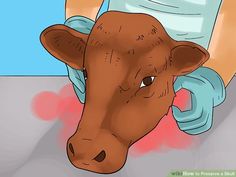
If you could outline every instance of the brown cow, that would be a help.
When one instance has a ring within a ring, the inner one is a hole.
[[[107,12],[99,18],[92,30],[90,35],[83,34],[63,25],[55,25],[48,28],[41,34],[41,41],[44,46],[53,56],[74,68],[86,71],[86,101],[81,120],[75,133],[68,141],[67,153],[72,164],[78,168],[99,173],[112,173],[117,171],[122,168],[126,160],[128,150],[130,146],[155,128],[163,116],[167,114],[169,109],[172,105],[175,94],[173,89],[174,77],[187,74],[193,71],[202,65],[209,57],[208,52],[203,48],[191,42],[178,42],[170,38],[160,23],[154,18],[145,14],[131,14],[120,12]]]

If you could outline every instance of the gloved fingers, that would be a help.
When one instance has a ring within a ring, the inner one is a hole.
[[[79,80],[75,81],[72,81],[75,87],[77,87],[77,88],[81,93],[85,93],[85,85]]]
[[[185,89],[186,89],[195,94],[198,93],[198,89],[200,88],[200,90],[203,86],[209,90],[208,83],[203,80],[200,78],[193,76],[188,75],[184,76],[181,76],[177,78],[174,84],[174,88],[175,92],[179,91],[179,90],[184,88]]]
[[[81,103],[85,103],[85,80],[83,74],[83,72],[79,70],[74,69],[67,65],[68,70],[68,74],[70,79],[73,84],[73,86],[77,96],[79,99]]]
[[[226,95],[225,91],[225,87],[223,81],[219,75],[215,71],[204,67],[202,67],[187,75],[179,77],[176,81],[174,85],[175,92],[180,90],[180,89],[184,88],[190,91],[192,98],[191,97],[192,109],[189,111],[185,111],[181,112],[178,108],[173,106],[173,114],[175,118],[180,129],[185,132],[189,134],[194,135],[202,133],[210,129],[212,125],[213,119],[213,110],[214,106],[221,104],[224,100]]]
[[[175,118],[178,122],[182,122],[191,121],[195,120],[201,117],[202,111],[204,108],[207,102],[212,102],[211,97],[211,95],[205,93],[209,90],[208,89],[203,87],[207,86],[200,80],[195,78],[191,78],[184,76],[183,77],[181,76],[176,82],[179,86],[177,87],[182,88],[184,88],[190,91],[191,93],[191,110],[187,111],[183,111],[183,112],[179,109],[177,107],[173,106],[173,114]]]
[[[202,110],[202,113],[200,117],[192,121],[184,122],[177,122],[177,123],[179,127],[182,131],[186,131],[198,128],[203,126],[209,121],[208,119],[210,119],[211,122],[212,120],[212,118],[210,116],[212,112],[212,108],[209,104],[209,106]]]
[[[85,82],[84,76],[82,70],[78,70],[73,68],[68,65],[67,64],[67,67],[68,71],[70,77],[71,75],[71,78],[75,78],[81,80],[84,84]]]
[[[197,135],[203,133],[207,131],[211,128],[213,123],[212,116],[213,116],[211,111],[209,115],[208,113],[208,117],[206,117],[207,122],[202,126],[194,129],[186,130],[184,132],[191,135]]]
[[[200,67],[200,68],[189,74],[189,76],[201,79],[202,80],[206,83],[208,83],[209,86],[212,90],[212,94],[214,102],[214,107],[220,105],[225,100],[226,96],[226,92],[224,83],[221,77],[218,73],[211,69],[206,67]]]
[[[84,76],[82,71],[74,69],[67,65],[69,78],[71,81],[77,88],[81,93],[85,93],[85,81]]]
[[[83,105],[85,102],[85,93],[83,93],[74,85],[73,84],[74,89],[79,100]]]
[[[178,107],[173,106],[173,114],[175,118],[180,129],[185,132],[191,134],[198,134],[208,130],[210,126],[212,123],[212,118],[213,104],[212,87],[209,86],[209,82],[205,80],[204,80],[198,75],[194,75],[194,77],[192,76],[182,76],[177,79],[175,83],[176,85],[175,89],[178,90],[184,88],[190,91],[192,96],[191,99],[192,107],[190,111],[183,111],[183,112],[177,108]]]
[[[181,122],[187,122],[195,120],[201,117],[204,104],[199,100],[198,101],[195,94],[191,94],[191,108],[192,106],[191,110],[183,111],[182,111],[178,108],[175,106],[172,107],[173,114],[176,120],[176,121]]]

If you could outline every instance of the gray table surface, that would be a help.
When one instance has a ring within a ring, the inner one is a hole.
[[[58,147],[57,137],[61,124],[58,122],[45,123],[35,118],[30,108],[30,101],[35,94],[43,90],[58,91],[64,85],[69,82],[67,78],[63,77],[53,77],[55,78],[45,77],[7,78],[1,77],[0,80],[0,169],[0,177],[90,177],[101,176],[124,177],[149,177],[166,176],[170,170],[177,169],[236,169],[236,143],[235,139],[236,135],[236,78],[233,79],[227,89],[227,100],[220,106],[214,109],[214,125],[210,131],[200,136],[200,140],[199,145],[194,148],[187,150],[173,150],[165,152],[154,152],[138,157],[129,156],[126,164],[122,170],[112,175],[100,175],[76,169],[69,163],[64,150]]]

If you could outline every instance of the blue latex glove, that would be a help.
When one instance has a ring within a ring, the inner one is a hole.
[[[73,83],[73,87],[78,98],[79,98],[80,102],[84,104],[85,102],[85,81],[83,73],[81,70],[78,70],[74,69],[67,65],[68,73],[69,78],[72,83]]]
[[[174,84],[174,88],[175,92],[176,92],[183,88],[189,90],[191,94],[191,102],[192,106],[191,110],[182,112],[181,110],[174,106],[172,108],[174,116],[180,129],[186,133],[194,135],[202,133],[210,129],[212,125],[213,119],[213,108],[219,105],[224,101],[226,96],[224,83],[220,76],[213,70],[205,67],[201,67],[195,71],[185,76],[178,77]]]
[[[83,73],[83,71],[74,69],[67,65],[68,72],[69,78],[73,84],[73,86],[77,96],[79,99],[81,103],[85,103],[85,89],[86,91],[85,81]],[[69,18],[65,23],[65,25],[74,29],[80,32],[85,34],[89,34],[95,22],[88,18],[81,16],[76,16]]]

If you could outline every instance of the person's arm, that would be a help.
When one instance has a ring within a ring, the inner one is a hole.
[[[67,19],[73,16],[80,15],[80,16],[84,16],[93,20],[95,20],[97,14],[103,1],[104,0],[66,0],[66,19]]]
[[[232,79],[236,72],[236,47],[235,43],[236,39],[236,10],[235,12],[236,5],[236,1],[230,0],[224,0],[221,8],[219,17],[218,18],[209,50],[211,54],[211,58],[205,65],[205,66],[213,69],[223,78],[225,85],[228,85],[231,79]]]
[[[66,3],[66,18],[65,25],[76,30],[85,34],[89,34],[94,24],[94,22],[101,5],[99,2],[102,3],[103,0],[89,0],[91,1],[83,0],[67,0]],[[74,89],[76,94],[78,98],[82,104],[85,103],[85,81],[83,73],[83,71],[72,68],[71,67],[67,65],[68,73],[69,78],[73,84]]]

